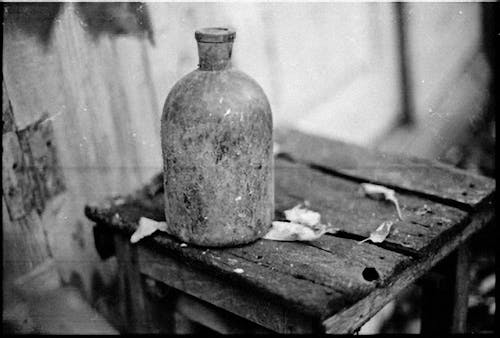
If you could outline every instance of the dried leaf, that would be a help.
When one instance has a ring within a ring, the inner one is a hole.
[[[139,225],[135,232],[132,235],[130,239],[131,243],[136,243],[143,238],[148,236],[152,234],[157,230],[162,231],[166,231],[166,222],[159,222],[143,217],[141,217],[139,221]]]
[[[320,223],[320,219],[321,215],[317,212],[310,210],[306,208],[303,208],[301,204],[299,204],[292,208],[293,209],[285,210],[284,212],[286,219],[292,222],[310,226],[314,226]]]
[[[272,226],[270,230],[263,238],[265,239],[279,241],[310,241],[318,239],[325,233],[327,232],[326,226],[319,230],[315,230],[305,225],[298,223],[291,222],[273,221]]]
[[[384,241],[389,234],[393,223],[392,221],[385,221],[373,232],[371,233],[369,237],[357,243],[359,243],[360,244],[369,240],[373,242],[374,243],[380,243]]]
[[[383,186],[367,183],[362,183],[361,185],[363,189],[365,194],[369,197],[378,200],[386,200],[391,202],[395,205],[399,219],[403,220],[402,214],[399,205],[398,201],[395,196],[395,191],[391,189],[387,188]]]

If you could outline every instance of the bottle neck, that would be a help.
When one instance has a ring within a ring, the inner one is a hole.
[[[206,71],[213,71],[226,69],[231,67],[231,58],[233,42],[224,42],[220,43],[208,42],[202,42],[200,41],[196,44],[198,45],[199,63],[199,70]]]

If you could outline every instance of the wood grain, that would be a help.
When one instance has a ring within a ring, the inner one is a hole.
[[[385,287],[377,289],[368,296],[363,299],[352,306],[341,311],[323,322],[325,332],[334,334],[337,333],[353,333],[366,322],[385,305],[395,297],[401,291],[429,270],[473,235],[482,229],[493,217],[495,212],[491,205],[482,207],[471,216],[472,221],[456,235],[450,239],[435,251],[419,259],[401,273],[394,276],[393,280]]]
[[[180,294],[175,303],[175,310],[191,320],[222,334],[265,333],[273,333],[260,326],[254,324],[240,317],[234,315],[224,310],[202,301],[186,294]]]
[[[401,207],[404,221],[399,220],[393,204],[375,200],[366,197],[358,183],[314,170],[303,164],[295,163],[282,159],[276,159],[275,163],[276,207],[278,219],[283,217],[283,211],[289,209],[306,200],[310,203],[310,209],[320,213],[322,222],[339,229],[345,234],[356,235],[358,239],[367,238],[382,222],[390,220],[394,222],[391,232],[385,241],[379,245],[386,248],[412,255],[423,254],[423,250],[428,250],[430,245],[438,246],[442,236],[457,230],[467,219],[467,213],[456,208],[437,203],[406,193],[397,194],[397,198]]]
[[[322,221],[341,228],[340,237],[327,235],[311,243],[259,241],[245,246],[221,249],[206,249],[189,246],[185,247],[168,235],[159,232],[143,242],[142,247],[149,247],[158,257],[143,261],[140,265],[143,272],[161,280],[172,286],[240,315],[241,311],[229,304],[218,302],[210,296],[210,287],[199,293],[199,283],[194,287],[185,286],[187,278],[180,278],[186,267],[182,265],[173,270],[157,263],[160,258],[171,257],[170,266],[178,259],[193,267],[205,282],[207,278],[213,278],[213,284],[220,278],[247,286],[253,290],[260,292],[271,301],[285,304],[299,312],[308,313],[314,318],[325,319],[328,313],[339,311],[340,315],[365,297],[374,297],[386,288],[392,289],[396,283],[401,288],[409,283],[398,281],[397,277],[415,266],[414,259],[423,264],[446,244],[470,228],[468,214],[464,211],[405,193],[397,194],[406,221],[397,223],[387,241],[404,249],[403,254],[371,244],[359,244],[348,236],[366,236],[384,220],[396,217],[394,207],[368,198],[360,193],[358,183],[326,174],[299,163],[278,158],[275,169],[277,218],[282,216],[284,211],[307,199],[311,208],[321,213]],[[130,235],[136,228],[139,217],[149,217],[159,221],[164,220],[162,213],[163,205],[160,174],[134,195],[125,197],[121,203],[110,201],[105,208],[86,207],[86,215],[93,220]],[[383,297],[375,299],[368,309],[360,310],[360,323],[375,311],[388,294]],[[272,328],[259,317],[255,317],[254,322]],[[243,315],[249,317],[257,316],[254,304],[253,310]],[[236,268],[243,269],[243,274],[233,273]],[[414,279],[413,275],[404,278]],[[177,278],[184,282],[173,281]]]
[[[368,182],[381,184],[399,191],[405,191],[414,193],[436,201],[469,210],[475,208],[495,190],[495,183],[492,179],[467,172],[435,161],[379,152],[375,150],[347,144],[340,141],[310,135],[294,130],[282,130],[276,132],[276,141],[280,146],[280,151],[295,160],[358,182]]]
[[[256,288],[250,288],[247,283],[235,281],[231,276],[237,275],[228,264],[221,261],[218,265],[227,271],[226,277],[212,272],[208,273],[186,260],[173,258],[169,255],[165,255],[142,244],[139,248],[139,263],[141,272],[188,294],[231,312],[250,321],[277,332],[286,333],[298,333],[311,332],[319,323],[307,315],[297,315],[297,307],[289,307],[287,302],[283,303]],[[319,307],[324,301],[324,294],[314,292],[311,287],[305,287],[308,283],[299,280],[290,285],[290,279],[280,274],[275,274],[276,280],[270,282],[275,285],[280,285],[280,294],[286,294],[289,287],[289,292],[294,293],[294,284],[302,289],[303,298],[309,298],[312,302],[316,301]],[[239,266],[244,269],[248,275],[258,273],[259,266],[243,264]],[[261,281],[266,279],[266,276],[254,276]],[[267,269],[259,269],[261,273]]]
[[[2,199],[2,207],[3,211],[2,220],[3,250],[4,282],[13,281],[28,274],[40,265],[50,259],[50,252],[47,247],[46,240],[40,219],[36,211],[33,210],[25,216],[15,220],[11,220],[7,211],[5,196]]]
[[[17,220],[28,215],[36,206],[39,199],[38,192],[33,170],[31,170],[31,159],[28,153],[23,149],[15,132],[8,132],[2,135],[2,144],[3,148],[2,157],[2,190],[4,194],[9,216],[13,220]]]
[[[186,248],[181,247],[179,242],[167,235],[157,234],[151,238],[173,255],[192,262],[205,269],[224,274],[229,273],[230,277],[252,285],[254,289],[262,290],[292,304],[304,311],[322,315],[327,312],[355,301],[369,292],[405,266],[411,260],[406,256],[371,245],[358,245],[356,241],[326,236],[319,241],[310,244],[277,242],[262,240],[249,245],[237,248],[215,249],[206,250],[190,246]],[[87,208],[86,213],[92,220],[130,234],[136,229],[138,219],[150,213],[147,209],[142,209],[132,202],[107,209]],[[376,275],[375,280],[366,280],[365,269],[373,269]],[[237,275],[231,270],[242,268],[245,272],[244,276]],[[305,286],[309,289],[308,295],[303,295]],[[285,284],[289,288],[283,290]]]
[[[47,114],[39,120],[25,128],[17,132],[20,144],[23,151],[25,162],[29,164],[30,171],[34,177],[36,189],[33,190],[37,209],[40,214],[44,211],[45,205],[48,201],[66,189],[65,181],[57,152],[56,142],[51,121],[47,119]]]
[[[34,138],[26,138],[26,143],[32,147],[34,161],[32,169],[48,179],[41,184],[44,196],[56,196],[61,190],[60,177],[64,176],[64,185],[69,193],[66,218],[59,217],[56,223],[50,222],[45,225],[49,232],[53,251],[66,282],[73,273],[79,274],[87,291],[91,289],[91,268],[96,269],[96,255],[91,245],[81,246],[75,241],[91,243],[92,239],[90,230],[80,236],[73,236],[83,224],[88,223],[81,211],[86,200],[96,200],[107,195],[128,192],[145,182],[152,172],[158,171],[161,167],[159,140],[159,112],[155,89],[150,86],[151,76],[147,43],[135,37],[125,36],[118,38],[105,35],[95,40],[87,33],[75,11],[75,4],[68,3],[63,6],[54,24],[50,42],[44,47],[34,38],[25,34],[6,23],[4,35],[3,64],[3,96],[8,92],[14,117],[18,128],[26,134],[33,134]],[[49,115],[36,131],[29,127],[44,118],[44,113]],[[95,262],[87,264],[66,264],[72,260]],[[8,101],[4,99],[3,108],[7,108]],[[43,209],[43,205],[37,204],[38,210]],[[23,215],[22,209],[16,217]],[[26,199],[31,206],[34,202]]]

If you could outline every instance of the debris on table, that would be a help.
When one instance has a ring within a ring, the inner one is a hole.
[[[402,214],[399,205],[397,198],[395,196],[395,191],[391,189],[387,188],[383,186],[367,183],[361,183],[361,187],[362,187],[365,194],[369,197],[378,200],[386,200],[391,202],[395,205],[399,219],[403,220]]]
[[[299,204],[291,209],[284,211],[285,217],[290,222],[282,221],[273,221],[271,229],[262,239],[278,241],[312,241],[318,239],[326,233],[336,233],[339,229],[334,228],[329,224],[325,225],[320,223],[321,215],[317,212],[306,208]],[[165,222],[158,222],[141,216],[139,222],[139,226],[130,239],[131,243],[136,243],[143,238],[152,234],[156,231],[167,231]],[[187,247],[187,243],[182,243],[179,247]]]
[[[244,273],[244,270],[240,268],[237,268],[233,270],[234,272],[240,274]]]
[[[263,238],[265,239],[277,241],[310,241],[315,240],[321,237],[326,231],[326,226],[320,230],[315,230],[305,225],[293,222],[273,221],[271,229]]]
[[[130,239],[131,243],[136,243],[143,238],[148,236],[152,234],[157,230],[162,231],[166,231],[166,222],[159,222],[143,217],[141,217],[139,221],[139,225],[135,232],[132,235]]]
[[[287,220],[291,222],[298,223],[308,226],[314,226],[320,223],[320,219],[321,215],[317,212],[310,210],[306,208],[303,208],[301,204],[299,204],[291,209],[283,211]]]
[[[312,241],[318,239],[326,233],[334,233],[339,230],[332,228],[330,224],[326,225],[320,223],[321,215],[317,212],[307,209],[300,204],[290,209],[284,211],[285,217],[290,222],[282,221],[273,221],[271,230],[263,237],[265,239],[279,241]],[[310,202],[306,201],[305,204],[308,206]]]
[[[380,243],[384,241],[389,234],[393,223],[392,221],[385,221],[373,232],[371,233],[369,237],[357,243],[360,244],[369,240],[373,243]]]

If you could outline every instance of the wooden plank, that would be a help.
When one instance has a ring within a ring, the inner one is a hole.
[[[17,220],[28,215],[36,206],[38,198],[35,180],[31,167],[29,156],[23,150],[15,132],[8,132],[3,134],[2,141],[3,150],[2,159],[2,188],[9,215],[12,220]]]
[[[394,205],[366,197],[363,193],[359,184],[314,170],[303,164],[290,162],[286,160],[277,158],[275,162],[275,190],[276,218],[283,218],[283,211],[307,200],[310,204],[311,209],[320,212],[322,223],[329,223],[334,227],[339,228],[343,233],[356,235],[358,239],[365,238],[383,222],[389,220],[394,222],[390,235],[380,246],[413,255],[423,254],[425,250],[430,250],[431,246],[438,246],[445,236],[449,236],[465,223],[467,217],[467,213],[458,209],[404,193],[397,194],[404,220],[398,220]]]
[[[410,255],[423,254],[423,249],[430,250],[432,246],[438,245],[444,238],[453,234],[467,219],[466,212],[444,205],[403,193],[397,195],[404,217],[404,221],[397,220],[395,209],[392,204],[373,200],[364,196],[359,185],[353,182],[319,172],[301,164],[294,163],[278,158],[275,162],[275,202],[276,210],[275,219],[284,219],[283,211],[291,208],[305,200],[309,201],[311,209],[319,212],[323,223],[329,223],[342,231],[337,236],[352,237],[360,240],[366,237],[384,221],[391,220],[395,222],[390,235],[385,242],[377,245],[392,250],[397,250]],[[124,216],[131,221],[137,222],[140,216],[151,218],[160,221],[164,220],[163,209],[162,179],[160,173],[147,185],[140,191],[131,196],[122,198],[125,204],[120,206],[120,214]]]
[[[212,249],[186,248],[180,247],[180,243],[167,235],[159,234],[151,238],[177,256],[197,263],[202,268],[212,270],[216,273],[229,273],[234,276],[233,270],[245,265],[245,270],[258,268],[260,272],[249,275],[236,276],[255,287],[263,289],[268,293],[283,297],[285,301],[299,302],[302,309],[325,317],[327,312],[333,310],[324,305],[324,301],[343,304],[352,303],[389,278],[410,261],[408,257],[370,245],[358,245],[356,241],[326,236],[312,245],[301,243],[275,242],[263,240],[238,248]],[[105,210],[100,209],[86,210],[86,214],[93,220],[130,234],[136,229],[138,218],[145,213],[138,208],[133,209],[128,205],[123,205],[118,208]],[[305,281],[311,282],[316,286],[321,286],[326,293],[314,291],[322,300],[320,304],[309,296],[303,296],[303,290],[296,285],[289,285],[289,289],[283,290],[283,284],[298,283],[311,288]],[[276,285],[277,277],[286,279]],[[372,280],[366,272],[376,274]],[[220,265],[222,259],[227,265]],[[130,215],[132,209],[135,215]],[[323,308],[319,311],[318,306]]]
[[[378,284],[382,283],[394,273],[403,267],[409,260],[406,256],[371,245],[358,245],[355,240],[337,238],[330,236],[325,236],[309,245],[297,243],[261,241],[239,248],[227,248],[220,251],[213,249],[209,251],[219,254],[237,256],[230,259],[233,265],[241,258],[293,276],[335,289],[343,294],[346,299],[356,299],[360,297]],[[147,217],[146,210],[127,204],[115,209],[107,210],[97,209],[86,214],[95,221],[115,227],[121,227],[128,233],[133,232],[136,227],[136,223],[141,216]],[[368,281],[362,276],[366,268],[373,268],[377,275],[377,279]],[[343,274],[337,272],[342,270]]]
[[[224,310],[218,308],[186,294],[180,294],[176,302],[176,310],[190,320],[200,324],[213,330],[218,333],[227,334],[258,333],[271,333],[273,332],[247,321]]]
[[[48,119],[48,115],[43,115],[41,119],[23,129],[18,131],[19,140],[25,153],[29,154],[30,160],[32,164],[31,168],[34,173],[35,178],[37,182],[37,187],[40,192],[40,198],[43,204],[39,208],[39,212],[43,212],[44,204],[49,200],[65,190],[66,188],[60,162],[58,157],[55,137],[51,120]]]
[[[209,273],[250,288],[252,292],[261,293],[274,301],[278,300],[296,310],[311,315],[318,316],[323,313],[332,311],[345,306],[343,295],[329,287],[304,279],[297,278],[277,268],[273,269],[262,264],[255,263],[221,250],[206,249],[191,247],[181,247],[181,243],[167,235],[161,233],[151,238],[150,245],[156,243],[159,249],[168,250],[164,251],[178,260],[183,261]],[[242,269],[243,273],[239,274],[233,270]]]
[[[2,199],[2,207],[3,211],[2,220],[3,251],[4,281],[17,279],[26,275],[45,262],[51,259],[46,240],[40,219],[35,210],[32,210],[28,215],[15,220],[10,219],[6,204],[5,195]]]
[[[157,250],[152,250],[147,244],[139,246],[139,263],[141,272],[188,294],[233,313],[259,325],[280,333],[297,333],[310,332],[316,328],[317,322],[307,315],[297,315],[296,310],[289,307],[287,303],[269,299],[269,295],[264,294],[258,288],[250,288],[247,282],[237,282],[229,274],[240,276],[232,271],[232,267],[220,260],[219,266],[224,266],[228,276],[223,277],[215,270],[211,273],[207,273],[186,261],[173,258],[169,255],[160,254]],[[303,281],[297,281],[290,285],[290,278],[279,274],[275,274],[276,279],[268,282],[277,285],[281,283],[280,294],[286,293],[288,287],[292,293],[295,288],[294,284],[302,288],[303,298],[309,298],[312,302],[316,301],[318,305],[325,302],[319,296],[308,284],[313,284]],[[246,264],[240,264],[246,274],[264,273],[265,269]],[[254,278],[262,281],[266,277],[255,275]],[[207,253],[204,257],[211,254]]]
[[[367,297],[358,302],[354,305],[341,311],[322,322],[326,333],[353,333],[362,325],[366,322],[385,305],[389,302],[400,292],[410,284],[414,282],[421,276],[468,239],[474,234],[481,230],[494,216],[495,212],[491,205],[489,206],[483,206],[472,215],[471,222],[457,234],[451,238],[438,249],[425,257],[421,257],[410,266],[399,274],[394,277],[393,281],[389,283],[384,287],[378,288]]]
[[[288,274],[297,279],[309,280],[317,284],[326,286],[341,293],[344,301],[348,304],[353,303],[368,293],[376,287],[382,285],[396,272],[406,265],[410,263],[410,259],[406,256],[370,245],[366,246],[360,245],[354,240],[337,238],[328,235],[308,244],[297,242],[280,242],[261,240],[252,244],[236,248],[229,248],[223,249],[223,253],[230,253],[240,258],[229,260],[235,268],[244,259],[269,268],[272,272],[277,271]]]
[[[353,239],[343,239],[325,235],[323,238],[310,244],[261,241],[239,248],[229,248],[218,251],[211,248],[210,252],[223,255],[230,265],[235,266],[241,262],[253,262],[269,269],[333,289],[343,295],[342,300],[348,304],[355,302],[378,286],[383,284],[410,263],[409,257],[368,244],[358,245]],[[321,213],[323,222],[329,222],[342,229],[345,233],[354,234],[359,238],[366,237],[384,220],[395,218],[394,207],[365,197],[359,193],[359,186],[352,182],[314,171],[306,166],[277,159],[275,177],[277,194],[276,199],[278,214],[286,208],[290,208],[306,199],[311,203],[311,207]],[[399,198],[404,211],[416,211],[425,206],[432,211],[412,216],[405,212],[405,216],[419,223],[401,222],[396,223],[394,232],[390,236],[390,242],[423,255],[458,230],[453,228],[466,220],[466,213],[462,211],[418,198],[404,195]],[[152,215],[155,220],[162,220],[163,204],[161,192],[152,198],[145,197],[145,190],[138,194],[149,202],[135,202],[131,200],[124,204],[107,210],[99,209],[86,213],[92,219],[130,233],[135,230],[138,219],[142,216]],[[179,254],[179,248],[174,245],[175,240],[166,246],[180,256],[185,257],[186,247]],[[214,263],[194,258],[202,265]],[[367,280],[367,271],[374,274],[373,280]],[[436,222],[443,222],[439,226]]]
[[[381,184],[399,191],[410,191],[437,201],[462,208],[469,209],[475,208],[495,190],[495,180],[474,174],[431,160],[414,158],[401,155],[384,153],[335,140],[314,136],[293,130],[278,130],[275,134],[275,140],[279,144],[281,152],[293,159],[359,182],[363,181]]]

